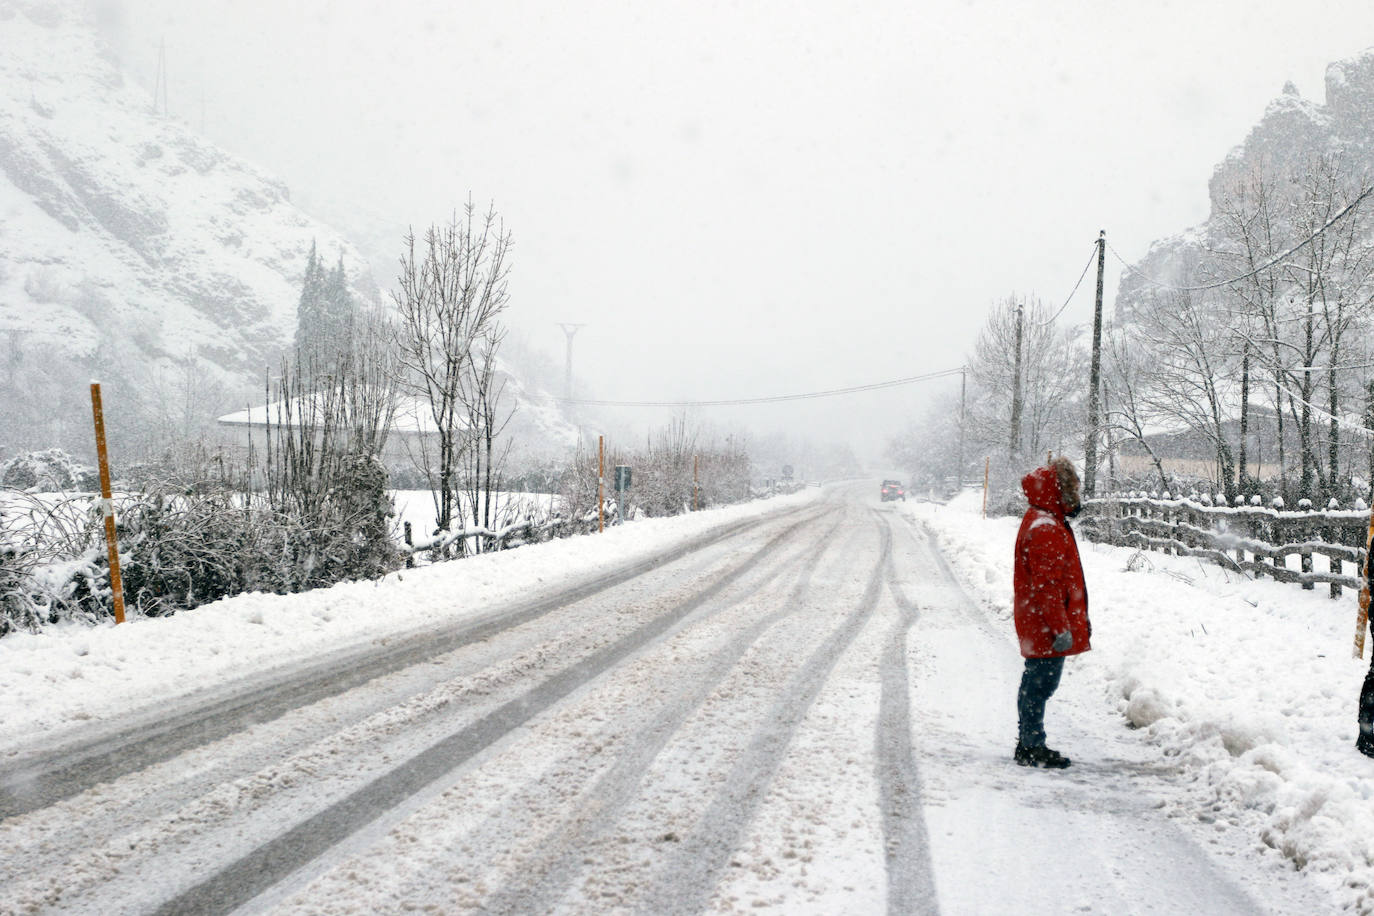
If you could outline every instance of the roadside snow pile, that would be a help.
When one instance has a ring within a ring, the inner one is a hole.
[[[0,728],[0,759],[29,749],[33,742],[81,723],[160,705],[186,694],[277,667],[297,667],[334,652],[442,626],[583,581],[591,580],[733,523],[814,501],[822,491],[813,488],[794,495],[662,519],[649,519],[607,529],[604,534],[568,538],[392,574],[375,581],[347,583],[297,594],[246,593],[162,618],[136,618],[121,626],[57,625],[38,634],[17,633],[0,640],[0,694],[6,701]]]
[[[1099,545],[1080,539],[1093,623],[1092,651],[1069,660],[1071,677],[1095,682],[1122,727],[1138,728],[1179,771],[1189,802],[1173,813],[1244,830],[1260,852],[1269,847],[1318,877],[1346,906],[1374,914],[1374,762],[1355,751],[1357,700],[1366,665],[1350,658],[1357,600],[1349,590],[1341,600],[1330,600],[1325,591],[1251,579],[1193,559]],[[905,509],[931,529],[972,594],[1006,621],[1011,640],[1011,559],[1019,518],[982,519],[978,498],[965,496],[947,505],[913,504]]]

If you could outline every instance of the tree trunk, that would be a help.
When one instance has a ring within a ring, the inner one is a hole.
[[[1339,498],[1339,494],[1336,492],[1339,475],[1339,452],[1340,436],[1338,419],[1339,395],[1335,365],[1334,353],[1332,363],[1328,370],[1328,410],[1330,414],[1328,452],[1328,477],[1327,496]]]
[[[1300,390],[1301,396],[1301,407],[1299,425],[1301,456],[1301,469],[1299,498],[1315,498],[1315,460],[1316,452],[1314,447],[1311,408],[1313,385],[1311,373],[1314,331],[1314,320],[1310,301],[1305,326],[1305,351]]]
[[[1243,492],[1248,486],[1247,452],[1248,446],[1248,415],[1250,350],[1248,339],[1244,344],[1242,364],[1240,421],[1239,436],[1239,486]]]
[[[1275,413],[1277,425],[1277,451],[1279,482],[1279,489],[1286,502],[1289,498],[1286,459],[1282,390],[1282,373],[1276,360],[1274,372],[1275,380]]]

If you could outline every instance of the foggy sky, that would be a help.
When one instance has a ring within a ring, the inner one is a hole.
[[[562,364],[564,337],[556,322],[584,322],[573,360],[587,396],[621,400],[710,399],[762,396],[843,387],[957,367],[992,304],[1011,293],[1036,294],[1057,309],[1078,279],[1100,228],[1127,260],[1141,256],[1150,242],[1206,219],[1206,179],[1291,79],[1305,97],[1322,101],[1324,65],[1374,44],[1374,5],[1365,0],[1300,4],[1235,0],[1133,4],[941,2],[578,2],[410,0],[384,5],[356,0],[126,0],[111,27],[130,75],[151,87],[159,40],[166,40],[171,112],[288,182],[303,207],[381,240],[395,238],[446,217],[468,197],[495,204],[515,237],[509,323]],[[872,458],[932,385],[833,400],[705,412],[703,418],[736,429],[814,431],[848,438]],[[1063,316],[1069,322],[1091,321],[1091,276]],[[622,424],[659,422],[662,412],[620,411]],[[1120,267],[1108,255],[1108,309]],[[385,289],[394,273],[389,261],[373,265]]]

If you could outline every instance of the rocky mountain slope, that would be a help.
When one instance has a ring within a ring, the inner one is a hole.
[[[295,208],[285,185],[204,140],[186,125],[157,113],[151,95],[125,77],[77,2],[0,0],[0,404],[0,445],[9,449],[89,440],[88,379],[101,378],[116,423],[137,421],[142,434],[155,440],[245,401],[293,337],[302,276],[312,240],[330,266],[342,255],[348,274],[368,286],[367,271],[355,249],[334,231]]]
[[[1236,246],[1223,229],[1222,211],[1245,182],[1260,174],[1273,185],[1287,184],[1316,157],[1335,153],[1343,170],[1355,181],[1374,178],[1370,155],[1374,150],[1374,47],[1356,56],[1330,64],[1326,70],[1324,103],[1303,99],[1291,83],[1284,86],[1282,94],[1268,105],[1261,119],[1245,139],[1215,169],[1209,182],[1210,212],[1207,222],[1153,244],[1145,256],[1123,275],[1116,300],[1118,317],[1127,320],[1152,287],[1142,274],[1164,283],[1182,286],[1203,284],[1217,278],[1197,270],[1207,251],[1234,251]]]

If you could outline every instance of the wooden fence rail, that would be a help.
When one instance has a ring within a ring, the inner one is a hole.
[[[1334,508],[1319,511],[1304,507],[1288,512],[1280,506],[1224,506],[1191,499],[1165,499],[1142,496],[1114,496],[1088,500],[1075,529],[1091,541],[1205,558],[1231,570],[1314,588],[1317,583],[1328,583],[1332,599],[1340,596],[1343,586],[1359,590],[1369,528],[1369,511],[1361,505],[1349,510]],[[1316,570],[1315,557],[1323,558],[1326,570]]]

